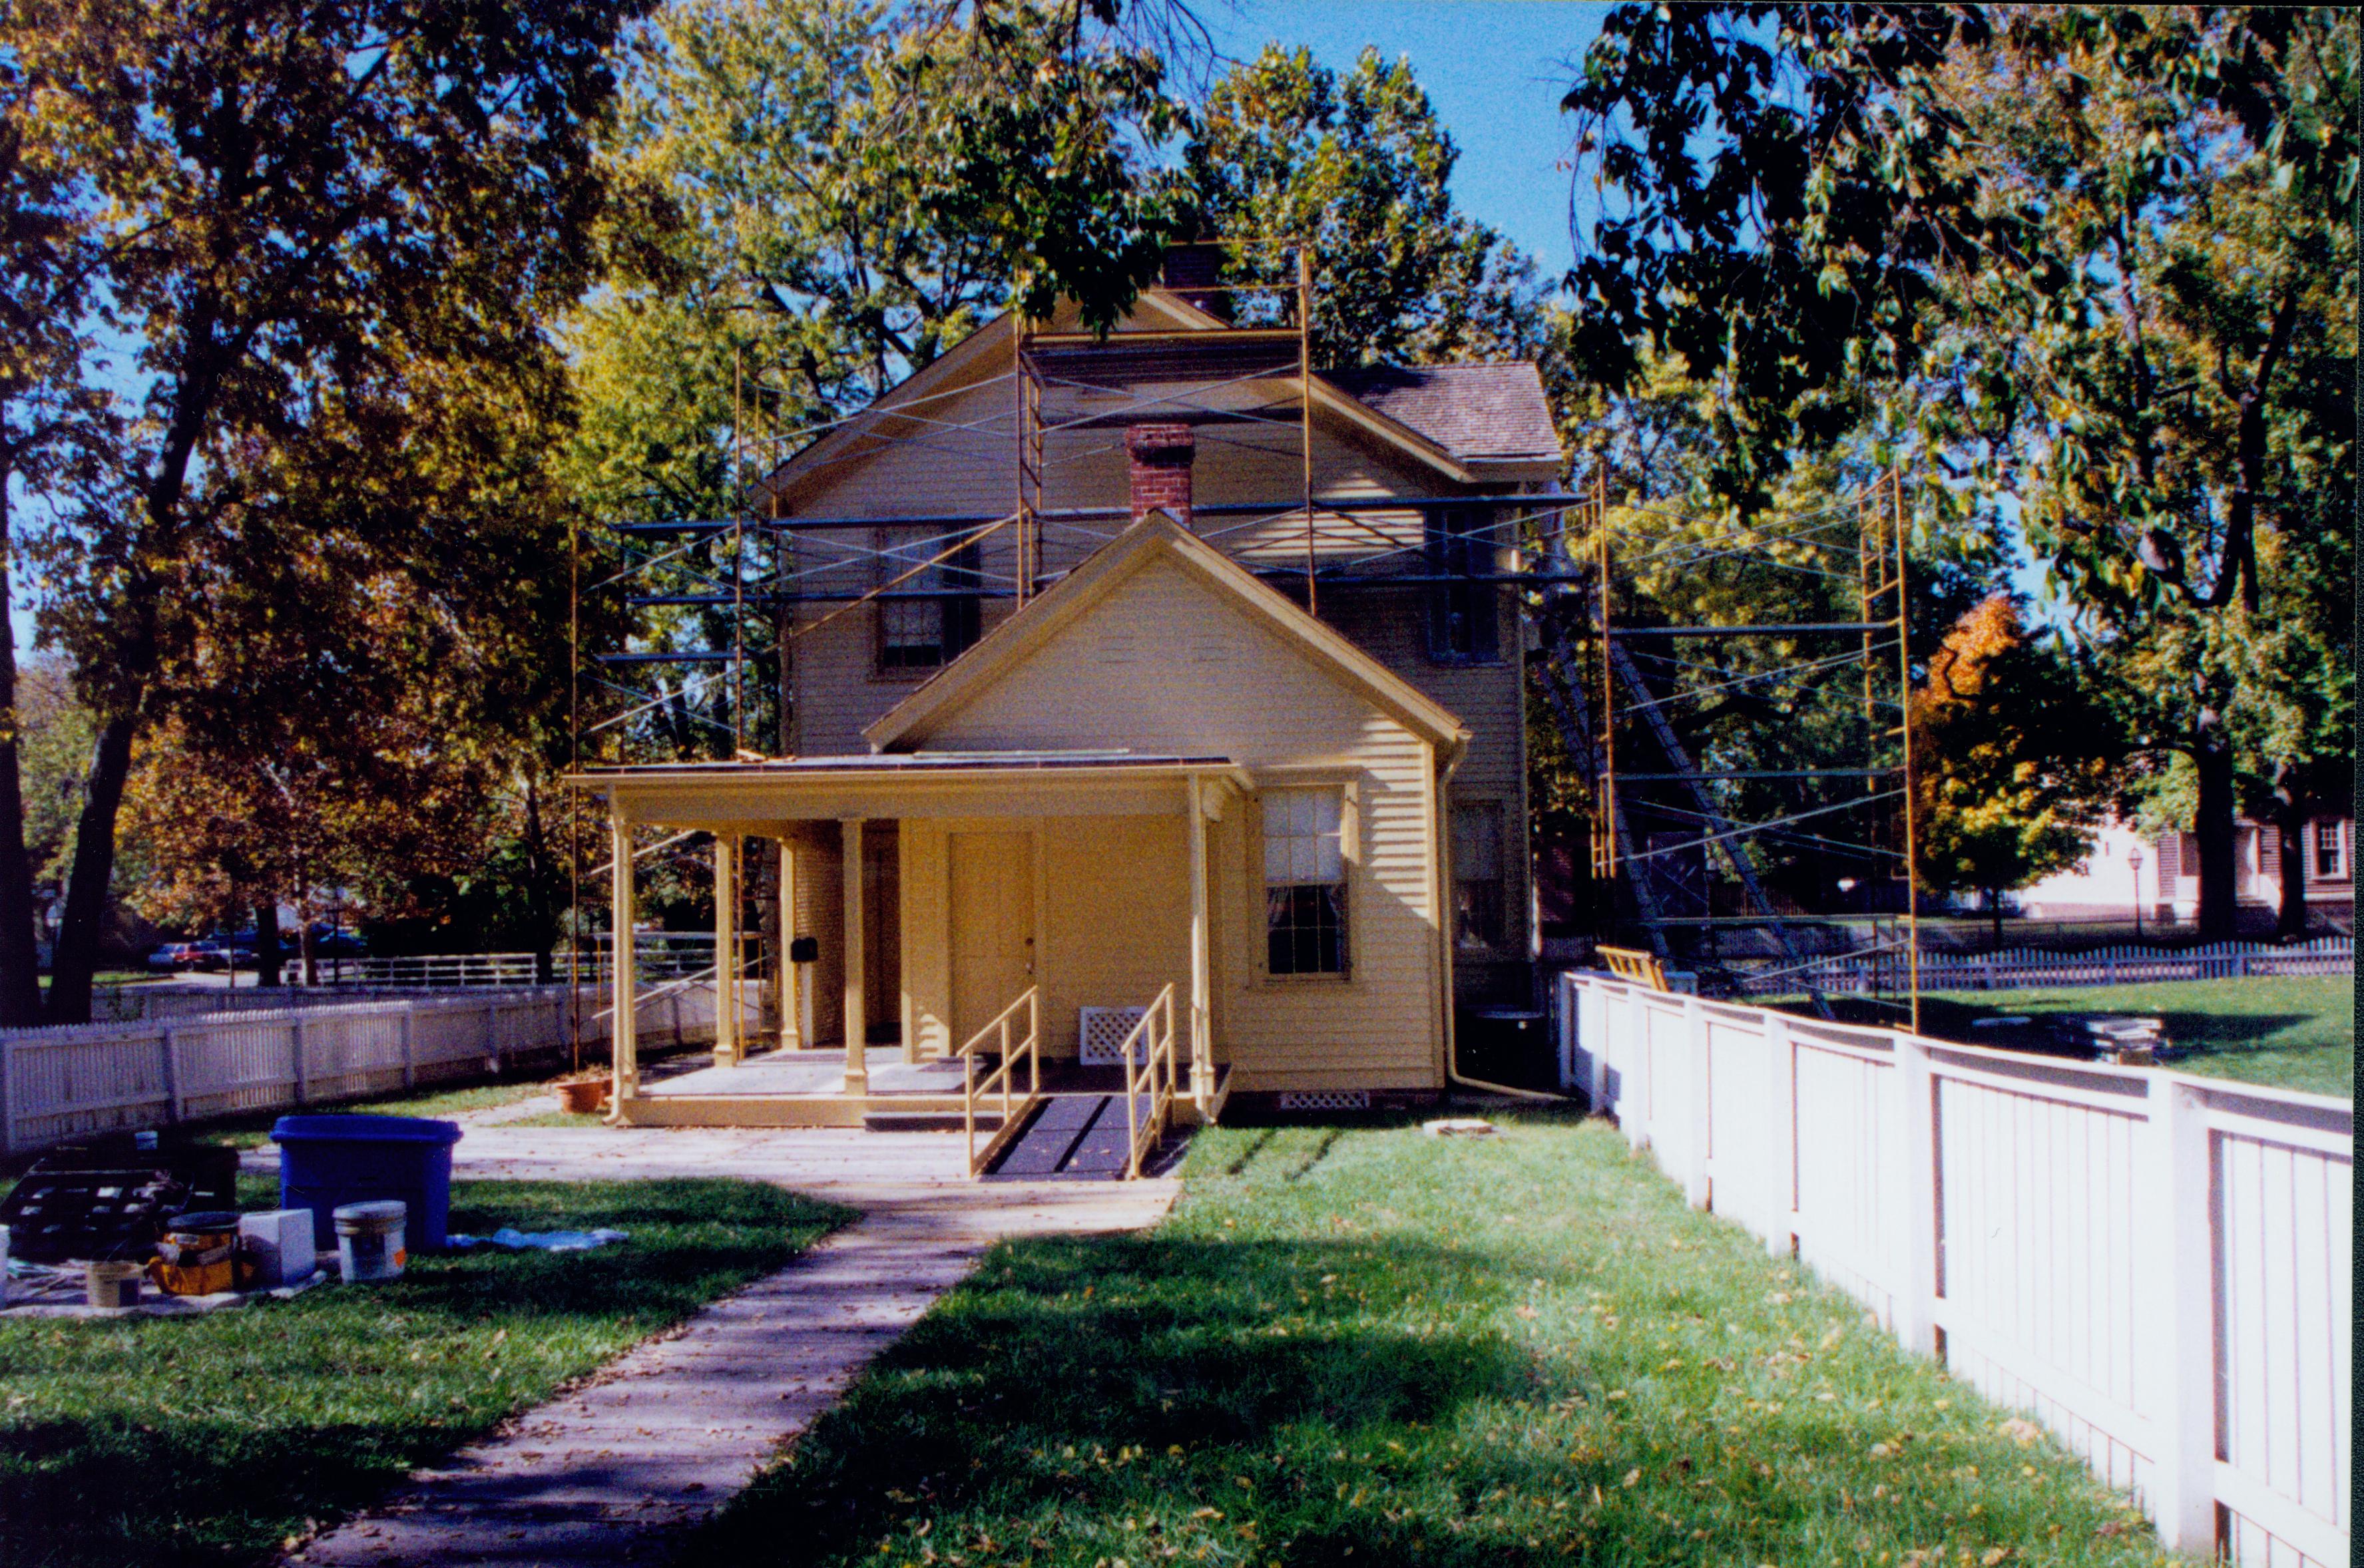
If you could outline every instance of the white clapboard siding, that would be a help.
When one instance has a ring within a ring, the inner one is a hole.
[[[565,986],[549,986],[272,1010],[246,1010],[135,1022],[0,1031],[0,1152],[20,1152],[94,1133],[150,1129],[233,1114],[322,1104],[505,1070],[512,1063],[552,1056],[570,1043],[574,996]],[[660,1046],[712,1038],[715,996],[708,984],[673,987],[642,1002],[638,1013],[641,1040]],[[607,1030],[595,997],[582,1016],[585,1044],[604,1045]]]
[[[1931,1351],[1995,1403],[2029,1411],[2109,1482],[2135,1494],[2178,1550],[2223,1551],[2238,1563],[2335,1565],[2348,1561],[2353,1112],[2350,1102],[2155,1069],[2123,1068],[1978,1048],[1666,994],[1588,973],[1564,975],[1556,995],[1563,1067],[1696,1204],[1725,1215],[1861,1301],[1911,1349]]]

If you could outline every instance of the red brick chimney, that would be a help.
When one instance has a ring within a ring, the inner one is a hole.
[[[1151,511],[1162,509],[1188,529],[1192,526],[1192,464],[1195,453],[1195,437],[1191,427],[1175,422],[1129,426],[1126,433],[1129,456],[1129,502],[1132,520],[1137,523]]]

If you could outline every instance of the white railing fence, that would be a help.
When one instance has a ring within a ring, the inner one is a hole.
[[[2144,946],[2125,946],[2077,952],[2017,948],[1990,953],[1954,952],[1923,946],[1919,962],[1920,985],[1925,991],[1990,990],[2057,985],[2083,985],[2269,976],[2333,976],[2353,974],[2354,943],[2350,937],[2326,937],[2284,946],[2260,942],[2222,942],[2180,950]],[[1901,984],[1905,967],[1901,956],[1886,955],[1878,960],[1837,956],[1812,964],[1806,972],[1823,991],[1850,994],[1894,988]],[[1772,981],[1742,984],[1755,992],[1794,993],[1801,986],[1801,975],[1793,970]]]
[[[0,1154],[28,1151],[96,1132],[150,1129],[236,1113],[296,1107],[487,1074],[554,1059],[574,1039],[575,996],[568,987],[551,986],[258,1011],[251,1010],[135,1022],[0,1031]],[[712,1040],[716,994],[709,984],[672,987],[645,998],[635,1011],[642,1044],[675,1045]],[[585,991],[580,1013],[584,1044],[604,1050],[608,1032],[596,993]]]
[[[1863,1302],[1912,1350],[1935,1354],[1994,1401],[2031,1411],[2110,1482],[2135,1493],[2171,1549],[2227,1551],[2236,1562],[2343,1564],[2348,1561],[2353,1108],[2349,1102],[2154,1069],[2116,1068],[1979,1048],[1661,993],[1589,973],[1562,974],[1556,996],[1562,1051],[1602,1109],[1700,1206],[1726,1216]]]

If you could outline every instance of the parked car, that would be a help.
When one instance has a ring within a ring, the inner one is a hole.
[[[200,962],[195,966],[208,971],[232,968],[251,969],[256,965],[258,956],[252,933],[241,933],[233,938],[216,935],[193,945],[200,950]]]
[[[313,951],[316,957],[341,956],[353,957],[364,954],[367,951],[367,941],[357,932],[335,929],[320,923],[313,928]]]
[[[147,956],[146,966],[151,970],[169,972],[182,972],[204,967],[202,950],[206,944],[195,942],[173,942],[162,945]]]

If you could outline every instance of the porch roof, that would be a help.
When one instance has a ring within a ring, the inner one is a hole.
[[[1195,777],[1245,794],[1251,786],[1248,772],[1226,756],[1143,755],[1121,751],[1012,751],[797,757],[741,762],[641,764],[580,771],[567,782],[608,801],[627,820],[680,826],[747,825],[851,817],[1022,817],[1175,814],[1186,809],[1189,781]]]

